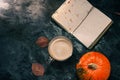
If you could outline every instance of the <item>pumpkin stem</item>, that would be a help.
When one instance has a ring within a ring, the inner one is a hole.
[[[95,70],[97,69],[97,65],[93,63],[89,63],[91,64],[88,64],[88,68],[94,70]]]

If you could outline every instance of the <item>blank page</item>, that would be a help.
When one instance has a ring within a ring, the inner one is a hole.
[[[91,46],[95,46],[94,45],[99,39],[103,34],[109,27],[112,22],[110,18],[109,18],[104,14],[96,8],[93,8],[89,14],[79,27],[73,32],[73,35],[80,41],[88,48],[93,47]]]

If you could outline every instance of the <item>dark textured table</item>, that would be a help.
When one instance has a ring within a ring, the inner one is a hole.
[[[63,0],[0,0],[9,3],[9,7],[5,8],[1,8],[0,6],[0,80],[77,80],[75,68],[75,66],[79,59],[85,52],[92,51],[98,51],[102,52],[106,56],[107,56],[111,63],[111,74],[109,78],[109,80],[120,80],[120,28],[120,14],[115,14],[115,12],[120,12],[120,1],[118,0],[89,0],[89,2],[99,9],[111,18],[114,22],[107,32],[103,36],[99,41],[92,49],[88,49],[83,46],[79,41],[71,35],[59,27],[51,18],[51,16],[56,9],[65,1]],[[46,36],[50,41],[53,37],[61,35],[68,37],[73,43],[74,49],[72,57],[65,61],[61,62],[55,61],[51,61],[50,57],[49,56],[47,47],[45,48],[41,48],[35,44],[36,39],[40,36]],[[44,76],[38,77],[37,77],[32,74],[31,65],[33,62],[37,62],[42,64],[45,68],[45,72]]]

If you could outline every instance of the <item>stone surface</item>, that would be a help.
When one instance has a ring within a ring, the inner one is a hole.
[[[0,8],[0,80],[77,80],[75,69],[75,66],[79,59],[85,52],[90,51],[99,51],[103,53],[110,60],[112,69],[111,70],[111,74],[109,80],[119,80],[120,78],[120,63],[119,65],[120,59],[119,60],[120,54],[120,16],[119,16],[113,13],[116,12],[120,12],[120,1],[118,0],[114,1],[110,0],[89,0],[92,4],[102,11],[112,19],[114,23],[113,24],[107,32],[103,36],[95,46],[94,48],[90,49],[90,50],[85,48],[79,41],[71,35],[59,27],[51,18],[51,16],[54,12],[64,1],[65,0],[12,0],[3,0],[3,2],[9,3],[9,7],[6,8],[8,9]],[[53,37],[61,35],[68,37],[73,42],[74,48],[74,49],[72,57],[65,61],[61,62],[56,61],[52,60],[49,56],[47,47],[45,48],[39,48],[35,43],[36,39],[40,36],[46,36],[50,41]],[[31,66],[33,62],[37,62],[43,65],[45,69],[45,75],[41,77],[37,77],[32,74]]]

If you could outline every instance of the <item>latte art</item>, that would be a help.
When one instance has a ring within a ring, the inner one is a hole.
[[[51,41],[49,45],[49,49],[48,47],[49,51],[50,56],[56,60],[61,61],[68,59],[72,54],[73,48],[72,44],[70,40],[62,36],[58,36],[60,37],[57,37],[52,40]]]

